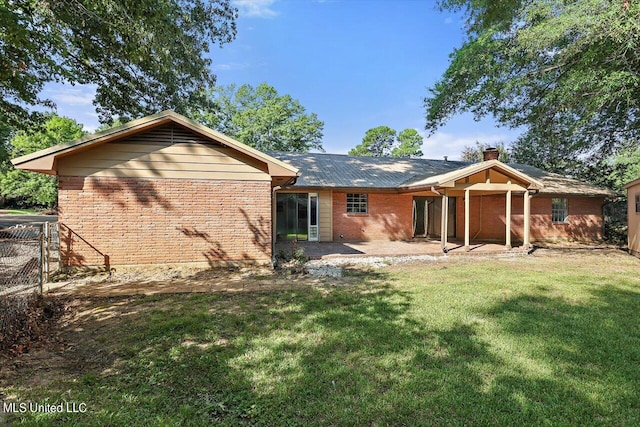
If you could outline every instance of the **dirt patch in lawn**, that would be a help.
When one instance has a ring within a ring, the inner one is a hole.
[[[64,303],[65,313],[51,329],[46,339],[34,346],[32,350],[15,357],[0,356],[0,400],[12,399],[2,392],[9,386],[23,388],[45,386],[58,380],[75,380],[89,372],[101,372],[118,366],[117,357],[102,338],[115,321],[119,322],[130,316],[135,316],[140,307],[162,309],[165,301],[152,296],[159,294],[183,295],[186,299],[192,293],[259,293],[277,290],[298,289],[311,286],[323,287],[343,285],[344,279],[320,278],[257,268],[202,270],[184,267],[155,267],[140,269],[123,269],[109,273],[96,273],[88,276],[79,274],[64,282],[51,284],[48,293]]]
[[[252,267],[228,269],[201,269],[185,266],[154,266],[141,268],[119,268],[110,272],[103,272],[95,273],[89,276],[79,274],[62,282],[49,284],[49,293],[94,297],[99,297],[133,295],[148,295],[168,293],[185,293],[240,292],[283,289],[288,287],[321,283],[323,279],[315,279],[288,272],[278,272],[268,268]]]

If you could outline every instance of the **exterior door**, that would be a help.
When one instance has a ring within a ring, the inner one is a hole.
[[[319,241],[319,218],[318,193],[276,193],[276,240],[300,240]]]
[[[276,235],[277,240],[308,240],[309,211],[309,198],[307,193],[278,193],[276,196]]]
[[[308,196],[308,216],[308,241],[318,241],[319,237],[318,218],[318,193],[310,193]]]
[[[427,197],[413,197],[413,237],[427,237],[427,228],[429,213],[427,208],[428,202]]]
[[[440,237],[441,235],[442,197],[428,197],[428,214],[427,233],[429,236]],[[448,212],[448,230],[447,237],[455,237],[456,233],[456,197],[449,197]]]

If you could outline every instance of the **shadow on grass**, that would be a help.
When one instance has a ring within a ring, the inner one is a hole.
[[[164,425],[246,424],[257,425],[411,425],[634,424],[639,421],[640,320],[637,315],[640,295],[612,286],[595,291],[590,301],[578,303],[548,296],[520,296],[499,302],[478,316],[442,325],[414,315],[416,306],[422,304],[412,292],[385,284],[394,279],[382,271],[355,276],[356,285],[234,294],[169,295],[92,301],[94,311],[78,321],[86,330],[77,336],[86,350],[80,353],[81,375],[76,383],[67,382],[41,390],[30,390],[27,395],[87,402],[89,414],[49,414],[40,418],[44,424],[78,423],[121,425],[148,425],[150,419]],[[105,354],[101,360],[90,360],[96,352]]]

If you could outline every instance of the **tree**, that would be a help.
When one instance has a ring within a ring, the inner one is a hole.
[[[477,119],[491,114],[502,125],[524,128],[523,136],[514,144],[514,153],[544,154],[543,166],[560,162],[559,157],[568,155],[572,173],[591,180],[593,171],[601,171],[602,164],[640,139],[640,30],[640,3],[627,1],[587,0],[577,1],[549,0],[509,0],[497,2],[485,0],[441,0],[440,5],[445,9],[466,11],[468,41],[452,53],[449,67],[425,99],[426,126],[432,133],[453,115],[463,112],[472,112]]]
[[[389,157],[421,157],[423,154],[421,150],[423,139],[415,129],[406,129],[397,134],[395,130],[386,126],[380,126],[375,128],[370,129],[366,132],[362,142],[348,152],[349,155],[356,156]]]
[[[10,166],[10,155],[9,142],[11,135],[12,129],[0,118],[0,174],[6,171]]]
[[[136,117],[171,108],[183,113],[189,106],[206,104],[204,90],[214,84],[215,77],[210,70],[211,61],[206,55],[211,44],[223,44],[235,39],[237,10],[231,6],[230,0],[149,0],[127,1],[97,0],[64,0],[48,1],[13,0],[0,2],[0,95],[0,115],[8,123],[22,128],[26,120],[38,115],[33,107],[53,107],[53,102],[39,97],[46,82],[66,82],[72,84],[93,84],[97,86],[94,101],[102,121],[110,121],[113,115]]]
[[[307,152],[312,149],[323,150],[321,140],[322,140],[324,123],[320,121],[315,113],[308,114],[303,106],[289,95],[279,95],[276,89],[266,83],[262,83],[256,87],[246,84],[239,87],[232,85],[215,88],[209,92],[211,108],[192,111],[190,115],[206,125],[259,150],[270,150],[294,152]]]
[[[403,130],[399,133],[397,139],[398,145],[392,149],[391,156],[400,158],[409,157],[422,157],[423,153],[421,150],[423,139],[421,135],[414,129],[408,129]]]
[[[382,157],[390,155],[396,138],[396,131],[386,126],[378,126],[378,127],[367,130],[361,144],[358,145],[349,151],[348,155],[359,156],[363,156]]]
[[[627,150],[616,157],[613,163],[610,179],[612,180],[614,188],[619,192],[624,193],[624,185],[636,179],[640,178],[640,148],[633,150]]]
[[[0,194],[8,199],[17,199],[29,205],[36,205],[50,207],[55,204],[57,196],[57,179],[53,176],[10,168],[0,174]],[[16,157],[28,154],[60,143],[74,140],[84,135],[82,125],[71,119],[49,114],[46,121],[38,128],[32,131],[18,131],[9,142],[9,146],[11,157]]]
[[[511,160],[509,151],[502,142],[497,144],[485,143],[481,143],[476,140],[475,146],[465,146],[461,154],[461,160],[463,161],[476,163],[484,160],[484,156],[483,152],[489,148],[495,148],[498,150],[499,154],[498,160],[502,162],[507,163]]]

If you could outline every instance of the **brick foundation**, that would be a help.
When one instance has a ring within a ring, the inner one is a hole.
[[[246,261],[269,262],[271,258],[271,190],[269,182],[258,181],[205,180],[74,177],[62,177],[59,181],[59,219],[61,226],[61,256],[65,266],[123,265],[204,262],[215,265],[222,261]]]

